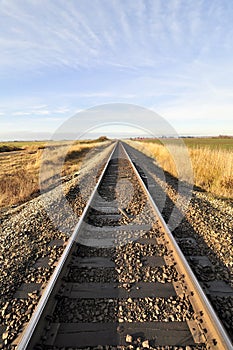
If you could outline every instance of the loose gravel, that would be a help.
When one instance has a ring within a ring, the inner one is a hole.
[[[46,283],[54,268],[54,264],[63,251],[64,246],[48,246],[51,241],[57,239],[67,241],[68,236],[56,229],[47,214],[45,206],[52,207],[55,214],[72,233],[75,224],[66,217],[62,217],[61,204],[55,189],[17,208],[4,212],[0,216],[1,228],[0,237],[1,251],[0,255],[1,271],[0,278],[1,288],[0,305],[1,309],[0,324],[7,326],[2,336],[3,342],[0,348],[5,349],[11,349],[10,343],[30,318],[33,310],[39,299],[39,292],[32,292],[27,299],[13,299],[14,294],[18,287],[24,282]],[[185,196],[177,194],[177,184],[172,178],[166,177],[167,184],[158,174],[156,165],[145,156],[136,151],[131,151],[143,166],[151,179],[161,191],[154,198],[160,208],[164,198],[164,190],[167,196],[163,214],[167,222],[174,205],[171,201],[176,201],[179,209],[184,212],[184,218],[178,227],[173,231],[184,253],[188,255],[207,255],[214,266],[210,269],[196,269],[196,274],[203,279],[221,278],[233,286],[232,221],[233,207],[231,202],[212,197],[205,193],[193,189],[191,201],[188,205]],[[69,311],[70,319],[66,322],[112,321],[127,322],[150,320],[171,321],[192,319],[193,311],[189,302],[184,298],[173,297],[166,299],[162,298],[126,299],[118,300],[92,299],[73,301],[65,297],[58,302],[54,320],[59,321],[65,311]],[[94,248],[78,245],[76,256],[96,256],[115,257],[116,265],[116,270],[110,269],[108,278],[112,281],[116,280],[125,288],[129,290],[132,284],[137,281],[155,281],[164,282],[175,281],[177,277],[175,268],[171,266],[155,268],[145,267],[143,258],[147,256],[166,254],[166,250],[163,246],[145,245],[135,242],[115,248],[104,249]],[[101,168],[99,163],[104,163],[109,152],[109,146],[100,155],[94,152],[91,158],[78,176],[71,179],[65,183],[67,199],[79,217],[96,182],[96,167]],[[171,346],[158,347],[148,343],[146,339],[131,339],[127,347],[99,346],[85,349],[133,349],[184,350],[205,349],[204,346],[189,346],[185,347]],[[217,297],[212,299],[219,316],[229,330],[233,328],[233,302],[232,298]],[[135,207],[131,205],[125,208],[127,215],[120,224],[133,222],[132,217],[138,217],[141,224],[140,213],[147,207],[144,201],[143,206]],[[90,270],[86,276],[80,271],[74,271],[76,276],[83,281],[91,277],[96,281],[107,280],[107,276],[99,270],[97,274]],[[34,266],[37,260],[49,256],[49,266],[36,268]],[[85,193],[80,193],[80,183],[88,175],[89,180]],[[152,231],[146,234],[146,238],[160,237],[159,229],[155,226]],[[128,261],[134,252],[136,271],[131,277],[131,267],[133,262]],[[194,239],[198,243],[194,248],[194,241],[181,240],[188,237]],[[156,313],[156,305],[161,308],[162,312]],[[145,215],[145,224],[149,220]],[[71,272],[70,278],[74,278]]]
[[[137,299],[133,298],[123,299],[76,299],[62,298],[58,303],[53,318],[53,322],[94,322],[139,322],[162,321],[166,322],[173,321],[184,321],[192,319],[193,315],[193,310],[191,304],[187,299],[178,297],[162,298],[151,298],[141,298]]]
[[[69,216],[64,214],[63,208],[64,200],[61,196],[60,187],[55,187],[54,189],[18,207],[1,212],[0,217],[1,228],[0,233],[0,244],[1,248],[0,257],[0,283],[1,287],[0,302],[0,307],[2,311],[0,315],[0,325],[5,328],[0,343],[0,348],[5,349],[11,349],[10,344],[23,327],[24,323],[28,322],[39,299],[37,292],[33,293],[26,299],[17,299],[13,297],[15,293],[22,283],[37,283],[46,284],[54,269],[54,264],[60,257],[64,249],[64,245],[56,244],[57,240],[61,240],[65,243],[69,238],[69,234],[62,232],[55,227],[53,222],[48,214],[48,209],[52,207],[53,219],[58,219],[71,234],[76,224]],[[83,164],[79,173],[74,175],[63,178],[63,191],[77,219],[81,214],[86,204],[86,200],[90,195],[97,181],[97,169],[102,169],[112,149],[112,145],[105,145],[91,151]],[[39,259],[48,258],[48,266],[35,267],[35,264]],[[55,243],[51,244],[55,239]]]
[[[154,346],[153,343],[146,340],[145,341],[143,337],[136,337],[132,338],[127,338],[129,345],[125,346],[99,346],[101,345],[94,347],[84,347],[81,349],[76,347],[74,348],[69,347],[68,349],[63,347],[45,347],[38,350],[141,350],[145,349],[154,350],[206,350],[206,347],[203,345],[181,346]]]
[[[168,174],[164,174],[163,170],[159,168],[155,161],[138,151],[127,145],[126,149],[142,167],[148,178],[149,186],[150,191],[155,202],[158,206],[166,222],[174,222],[171,216],[175,202],[177,208],[176,217],[180,216],[180,224],[172,231],[181,249],[186,256],[194,255],[207,256],[212,264],[210,267],[193,266],[193,270],[200,281],[222,280],[233,287],[233,206],[232,200],[226,200],[215,197],[194,187],[191,192],[191,199],[189,203],[187,195],[178,192],[178,181]],[[228,332],[233,341],[233,318],[232,297],[210,297],[213,306]],[[187,186],[187,194],[189,190]]]
[[[115,264],[115,268],[91,268],[87,269],[74,267],[70,263],[68,276],[66,281],[71,282],[86,283],[113,282],[112,288],[123,288],[130,292],[133,285],[138,282],[157,282],[164,283],[181,281],[184,276],[179,276],[174,265],[167,265],[163,259],[158,259],[162,266],[149,266],[147,260],[150,257],[158,258],[170,253],[164,245],[158,243],[156,238],[162,238],[163,234],[157,222],[154,222],[141,241],[133,239],[126,244],[118,245],[114,248],[95,248],[87,246],[78,245],[75,255],[83,257],[90,257],[109,256]],[[58,323],[75,323],[79,322],[88,323],[115,322],[119,323],[144,322],[183,322],[194,319],[194,312],[187,295],[183,294],[178,296],[162,297],[152,297],[104,298],[71,298],[66,295],[60,296],[51,322]],[[122,169],[124,169],[124,177],[131,177],[131,183],[135,190],[129,205],[123,207],[126,214],[126,223],[136,222],[135,217],[137,217],[137,223],[141,224],[150,222],[152,218],[152,212],[145,198],[145,194],[141,190],[137,181],[132,174],[132,169],[128,169],[125,163],[119,160],[119,164],[123,167],[118,168],[118,176],[121,178]],[[118,226],[123,224],[120,218],[116,218],[114,222],[107,215],[103,218],[99,211],[91,209],[89,215],[84,219],[86,223],[96,226]],[[135,339],[129,333],[126,337],[126,342],[131,344],[131,348],[150,348],[152,340],[144,339],[140,336]],[[109,187],[115,185],[110,179],[109,186],[101,187],[99,192],[103,198],[113,201],[113,199]],[[127,188],[120,190],[125,191],[127,196]],[[123,193],[119,193],[120,197],[123,197]],[[136,285],[136,290],[141,288]]]

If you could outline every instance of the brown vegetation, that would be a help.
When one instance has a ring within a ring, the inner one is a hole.
[[[221,196],[229,198],[233,198],[233,154],[232,150],[210,148],[206,146],[199,146],[195,147],[187,147],[193,170],[194,180],[194,184],[199,187],[218,196]],[[128,141],[131,146],[136,148],[151,157],[155,159],[162,168],[177,178],[177,171],[175,163],[167,148],[161,144],[149,142]],[[186,179],[185,174],[180,174],[180,179]],[[177,148],[176,152],[179,153],[179,146],[172,146]]]
[[[39,180],[41,161],[44,150],[44,145],[31,144],[18,152],[1,153],[0,158],[0,207],[4,207],[15,204],[21,203],[39,194],[40,192]],[[100,143],[106,140],[102,140],[98,140],[84,141],[72,143],[68,142],[62,144],[54,143],[50,145],[51,149],[49,159],[46,165],[46,172],[45,176],[47,180],[44,189],[48,188],[53,181],[54,184],[54,169],[62,160],[62,147],[66,147],[70,145],[67,152],[60,176],[65,176],[77,172],[80,168],[82,160],[86,153],[92,148],[100,145]]]

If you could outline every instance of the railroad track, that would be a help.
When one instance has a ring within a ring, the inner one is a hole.
[[[107,163],[92,195],[80,219],[75,231],[68,242],[65,249],[30,321],[16,344],[17,350],[35,349],[39,350],[92,348],[101,349],[147,349],[232,349],[232,344],[170,232],[148,192],[146,186],[146,179],[136,169],[121,143],[117,143]]]

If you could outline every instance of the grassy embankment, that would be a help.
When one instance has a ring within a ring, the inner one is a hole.
[[[183,140],[187,147],[193,170],[194,178],[194,184],[204,190],[220,197],[233,198],[233,138],[184,138]],[[177,177],[177,170],[173,159],[166,147],[158,140],[145,140],[141,141],[130,141],[131,145],[151,157],[156,159],[159,165],[173,176]],[[175,143],[173,139],[173,147],[177,148],[174,152],[180,152]]]
[[[41,164],[41,161],[46,142],[8,142],[6,143],[0,143],[0,207],[3,207],[24,202],[33,197],[39,194],[39,176]],[[105,139],[99,139],[95,140],[77,141],[69,147],[62,170],[62,176],[72,174],[80,169],[81,163],[84,157],[91,148],[99,146]],[[65,146],[66,147],[69,142],[59,144],[55,142],[52,146],[50,156],[46,170],[46,178],[49,180],[51,176],[54,176],[53,167],[61,162],[61,148]],[[46,184],[49,188],[50,181]],[[10,152],[17,150],[19,152]]]

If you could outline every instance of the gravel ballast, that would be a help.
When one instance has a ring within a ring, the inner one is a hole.
[[[0,243],[1,247],[0,260],[0,282],[1,288],[0,303],[0,307],[2,311],[0,315],[0,324],[3,330],[2,339],[2,344],[0,341],[0,348],[8,349],[13,340],[22,329],[25,322],[28,322],[35,307],[39,299],[39,291],[35,291],[25,299],[19,298],[15,298],[15,294],[22,283],[38,283],[42,286],[46,284],[54,269],[54,264],[60,257],[65,247],[64,243],[68,240],[86,204],[86,202],[94,188],[101,171],[98,172],[104,165],[109,156],[113,146],[109,143],[90,151],[78,174],[63,179],[63,190],[66,197],[74,214],[71,218],[62,211],[64,200],[61,196],[62,191],[57,187],[26,203],[17,207],[3,211],[0,215],[1,228],[0,235]],[[36,266],[36,262],[42,258],[47,258],[46,266]],[[64,226],[66,231],[62,232],[56,228],[55,223],[60,221]],[[53,217],[49,216],[52,207]],[[77,220],[73,220],[74,216]]]
[[[213,195],[203,192],[196,188],[192,188],[186,184],[181,184],[184,190],[179,194],[177,179],[166,173],[156,164],[156,161],[128,145],[126,145],[126,149],[129,153],[142,168],[148,178],[149,190],[155,202],[159,208],[166,222],[171,224],[179,218],[178,223],[172,232],[185,256],[188,257],[193,255],[202,256],[207,256],[211,263],[211,267],[201,268],[197,265],[194,269],[194,272],[199,280],[221,280],[233,288],[233,206],[232,201],[214,197]],[[233,319],[232,296],[225,297],[221,296],[215,297],[210,295],[210,299],[220,319],[228,331],[231,338],[233,341]]]
[[[2,336],[3,342],[0,348],[11,349],[9,345],[29,319],[39,299],[39,292],[31,292],[27,299],[14,299],[14,294],[22,283],[33,283],[46,284],[54,269],[54,265],[61,255],[64,249],[64,245],[56,244],[57,239],[65,243],[68,239],[67,230],[73,232],[76,222],[62,212],[62,202],[55,188],[48,193],[34,199],[29,202],[1,214],[1,230],[0,234],[1,246],[0,260],[1,264],[1,289],[0,306],[2,310],[0,317],[0,324],[6,326]],[[204,273],[201,269],[195,271],[196,275],[208,280],[221,279],[233,287],[232,215],[233,209],[231,203],[212,197],[205,193],[193,189],[191,200],[188,204],[185,196],[178,194],[174,179],[166,177],[167,183],[157,172],[157,166],[147,157],[139,152],[131,149],[131,153],[148,175],[149,188],[155,201],[161,209],[165,220],[169,221],[175,202],[183,217],[180,224],[172,231],[185,255],[207,255],[213,267]],[[160,298],[135,299],[129,298],[119,301],[112,299],[106,306],[106,300],[99,300],[97,305],[93,304],[93,312],[88,314],[85,310],[90,310],[92,307],[82,300],[76,305],[69,299],[62,300],[59,311],[54,320],[58,322],[63,312],[69,310],[70,318],[67,322],[74,321],[93,322],[118,320],[124,322],[144,321],[144,316],[151,321],[175,321],[190,320],[193,316],[193,311],[188,301],[175,298],[170,298],[165,301],[164,311],[158,315],[155,307],[164,303],[164,299]],[[80,245],[78,249],[78,256],[98,256],[115,257],[117,276],[114,269],[109,269],[107,274],[90,270],[88,274],[80,269],[74,269],[70,274],[69,278],[77,282],[87,280],[101,282],[117,281],[124,286],[140,281],[165,283],[176,280],[176,270],[171,266],[151,268],[143,266],[143,257],[157,254],[158,256],[167,253],[164,246],[145,245],[135,242],[128,244],[125,251],[123,246],[101,250]],[[102,168],[112,146],[108,146],[101,150],[94,150],[77,176],[66,181],[64,185],[67,199],[76,217],[80,216],[86,204],[87,199],[96,184],[98,169]],[[219,315],[229,332],[233,329],[233,310],[232,298],[212,297],[211,299]],[[52,208],[55,217],[67,231],[63,233],[55,227],[45,208]],[[126,208],[126,217],[121,222],[131,223],[131,215],[137,215],[143,208]],[[148,348],[147,344],[143,344],[136,341],[128,347],[108,347],[108,349],[139,349]],[[195,347],[148,347],[152,349],[176,350],[205,349],[197,346]],[[137,268],[131,278],[131,265],[130,258],[132,251],[136,257]],[[48,265],[35,268],[36,261],[48,257]],[[151,237],[159,236],[159,229],[155,226],[152,230]],[[148,223],[146,209],[142,223]],[[95,314],[103,307],[103,314]],[[88,303],[97,303],[89,299]],[[146,237],[150,237],[149,231]],[[106,347],[98,347],[99,350]],[[52,241],[56,242],[50,245]]]

